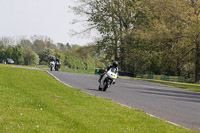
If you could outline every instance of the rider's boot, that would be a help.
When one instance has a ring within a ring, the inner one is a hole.
[[[100,83],[103,76],[103,75],[104,74],[100,75],[100,77],[98,81]]]

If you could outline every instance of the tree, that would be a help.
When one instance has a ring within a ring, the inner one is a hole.
[[[148,16],[151,21],[150,26],[151,26],[150,30],[145,30],[151,32],[147,32],[150,36],[151,40],[157,41],[157,44],[161,44],[159,47],[162,52],[165,47],[164,53],[169,56],[169,61],[172,61],[170,67],[175,69],[173,73],[177,75],[181,75],[181,71],[188,62],[188,58],[193,57],[193,62],[195,65],[195,81],[199,83],[200,77],[200,58],[199,60],[200,52],[200,40],[199,42],[200,34],[199,24],[200,12],[199,7],[200,3],[192,0],[188,1],[184,0],[185,1],[162,0],[157,1],[144,1],[144,6],[148,15]],[[172,53],[170,55],[165,53]],[[195,54],[189,54],[193,52]]]
[[[54,51],[48,48],[46,48],[39,53],[40,63],[41,64],[45,65],[49,64],[50,59],[54,56]]]
[[[0,39],[3,44],[3,45],[8,46],[9,45],[13,45],[15,41],[13,41],[15,40],[10,37],[1,37]]]
[[[17,45],[13,47],[12,58],[15,62],[15,64],[19,64],[20,65],[24,64],[23,51],[23,50],[20,44]]]
[[[84,14],[88,16],[88,23],[92,28],[96,28],[102,37],[97,42],[98,50],[105,54],[105,58],[112,60],[112,59],[119,60],[121,69],[122,71],[131,72],[135,74],[144,73],[150,73],[172,75],[180,76],[188,73],[190,76],[192,68],[196,83],[200,81],[200,29],[199,25],[200,13],[200,5],[199,1],[189,0],[178,1],[170,0],[159,0],[155,1],[145,0],[143,1],[135,0],[79,0],[81,4],[73,9],[80,14]]]
[[[71,47],[72,50],[77,50],[80,46],[77,44],[73,44]]]
[[[56,44],[58,49],[62,50],[66,50],[67,49],[66,45],[65,45],[62,43],[58,43]]]
[[[9,44],[6,48],[5,54],[4,57],[7,58],[13,58],[13,55],[14,47],[10,45]]]
[[[31,40],[23,39],[21,41],[20,39],[20,44],[23,50],[26,49],[32,49],[33,45],[30,41]]]
[[[72,49],[71,45],[68,43],[66,43],[67,50],[68,49]]]
[[[38,54],[46,48],[52,49],[56,49],[56,45],[54,45],[52,40],[48,37],[44,36],[39,36],[35,35],[31,37],[31,39],[33,43],[33,45],[32,50],[36,53]]]
[[[33,51],[38,54],[43,50],[45,49],[45,44],[43,40],[35,40],[33,43]]]
[[[56,44],[57,48],[58,49],[63,50],[70,49],[68,50],[72,49],[72,48],[69,43],[66,43],[66,45],[62,43],[58,43]]]
[[[101,39],[97,42],[98,50],[101,51],[106,54],[106,58],[110,60],[119,60],[120,62],[121,70],[126,71],[129,69],[125,64],[129,58],[130,52],[130,47],[133,47],[138,44],[137,40],[134,36],[135,34],[133,31],[141,21],[139,16],[140,12],[137,8],[138,2],[137,0],[133,1],[129,0],[117,0],[119,1],[111,0],[89,0],[91,1],[80,0],[82,3],[81,7],[73,8],[79,13],[84,13],[88,16],[88,20],[89,24],[97,29],[101,35]]]
[[[0,40],[0,59],[3,60],[7,57],[5,57],[6,49],[6,48]]]
[[[24,64],[27,65],[38,65],[39,63],[39,57],[36,53],[29,49],[25,49],[24,52]]]
[[[188,1],[186,1],[187,6],[188,4],[189,10],[183,15],[187,15],[186,21],[188,22],[188,28],[187,26],[188,30],[187,29],[186,33],[190,38],[193,45],[192,44],[192,48],[195,54],[194,55],[195,72],[195,82],[200,82],[200,29],[199,25],[200,19],[200,8],[199,10],[200,5],[199,1],[190,0],[190,2]]]

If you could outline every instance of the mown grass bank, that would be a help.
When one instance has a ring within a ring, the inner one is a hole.
[[[153,82],[162,84],[175,87],[185,89],[194,91],[199,92],[200,92],[200,84],[188,83],[181,83],[177,82],[165,81],[160,80],[148,79],[134,78],[132,79],[143,80]]]
[[[91,69],[87,70],[86,68],[86,70],[82,69],[78,69],[66,68],[61,68],[60,71],[69,72],[81,73],[90,74],[94,74],[95,73],[95,69]]]
[[[59,71],[68,72],[80,73],[91,74],[95,74],[95,69],[78,69],[65,67],[61,67],[59,70]],[[37,68],[45,70],[50,70],[49,66],[47,65],[40,65],[34,66],[28,65],[30,66],[25,65],[21,65],[9,64],[0,64],[2,66],[18,67],[33,68]],[[55,71],[54,68],[53,71]]]
[[[113,102],[110,100],[89,95],[77,89],[68,87],[57,81],[51,76],[44,71],[24,69],[22,68],[15,68],[0,66],[0,128],[0,132],[18,132],[22,133],[33,132],[65,132],[84,133],[88,132],[101,133],[120,133],[124,132],[143,133],[147,132],[150,133],[175,133],[196,132],[187,129],[175,126],[166,122],[165,121],[150,117],[143,112],[138,110],[125,107]]]

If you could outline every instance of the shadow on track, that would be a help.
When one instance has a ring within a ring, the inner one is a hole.
[[[86,88],[86,90],[96,91],[100,91],[98,89],[94,89]]]

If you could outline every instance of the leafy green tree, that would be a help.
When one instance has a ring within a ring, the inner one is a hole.
[[[72,48],[69,43],[66,43],[66,45],[62,43],[57,43],[56,46],[59,50],[63,50],[70,49],[68,50],[72,49]]]
[[[200,82],[200,29],[199,25],[200,19],[200,7],[199,9],[200,4],[199,1],[192,0],[184,2],[188,5],[186,8],[189,9],[185,11],[183,15],[187,15],[188,16],[183,18],[185,18],[185,22],[188,22],[187,26],[186,35],[188,35],[191,40],[191,42],[192,46],[189,48],[193,49],[192,52],[194,52],[194,56],[195,72],[195,82]]]
[[[195,81],[199,83],[200,77],[200,58],[199,60],[200,53],[199,34],[200,36],[199,21],[199,14],[200,16],[199,9],[200,3],[192,0],[188,1],[184,1],[162,0],[156,1],[144,1],[143,10],[146,10],[147,15],[151,21],[149,30],[146,27],[145,31],[148,31],[145,36],[143,35],[141,36],[148,37],[151,41],[152,40],[158,44],[158,48],[162,51],[167,55],[164,59],[166,65],[170,71],[169,74],[178,75],[182,75],[182,71],[188,63],[188,59],[192,60],[195,66],[195,68],[193,72],[195,76]]]
[[[66,50],[65,53],[65,57],[64,64],[68,66],[69,68],[82,69],[85,67],[83,60],[82,61],[78,54],[74,51]]]
[[[38,65],[39,63],[39,57],[36,53],[29,49],[25,49],[24,52],[24,64],[27,65]]]
[[[54,51],[52,49],[46,48],[40,52],[39,55],[40,60],[40,64],[47,65],[48,65],[50,60],[54,55]]]
[[[46,48],[52,49],[55,50],[56,49],[56,45],[54,45],[52,40],[48,37],[44,36],[39,36],[35,35],[31,37],[33,45],[32,48],[33,51],[38,54]]]
[[[96,28],[99,32],[101,36],[102,39],[98,40],[97,44],[99,52],[100,51],[104,51],[102,52],[106,55],[106,59],[113,60],[119,60],[120,62],[121,70],[126,71],[127,71],[132,68],[127,67],[126,64],[130,57],[130,47],[134,48],[138,43],[137,39],[134,38],[135,34],[134,30],[140,22],[141,13],[137,6],[139,4],[137,0],[136,1],[126,0],[117,0],[119,1],[111,0],[91,0],[87,1],[83,0],[79,0],[82,2],[81,6],[74,8],[78,13],[84,13],[88,16],[88,20],[89,24]]]
[[[13,58],[13,55],[14,47],[10,45],[9,44],[6,48],[5,54],[5,58]]]
[[[33,51],[38,54],[45,49],[45,44],[43,40],[35,40],[33,43]]]
[[[12,58],[14,60],[15,64],[19,64],[20,65],[24,64],[23,51],[23,50],[20,44],[17,45],[13,47]]]
[[[80,46],[77,44],[73,44],[71,47],[72,50],[77,50]]]
[[[58,49],[62,50],[66,50],[67,48],[67,46],[62,43],[58,43],[56,44]]]
[[[65,65],[70,68],[79,69],[94,69],[96,67],[95,64],[95,58],[90,56],[91,55],[85,55],[77,51],[73,50],[66,50],[64,54],[65,55],[64,64]]]
[[[5,57],[6,49],[6,48],[0,40],[0,59],[3,60],[7,57]]]
[[[95,45],[94,45],[90,44],[92,45],[83,46],[78,48],[75,52],[78,53],[81,58],[87,62],[85,62],[86,68],[90,69],[90,68],[92,69],[96,67],[100,68],[104,68],[105,66],[101,59],[102,59],[101,55],[98,53],[97,52],[98,47]]]
[[[64,67],[65,53],[64,55],[65,51],[61,50],[57,50],[59,49],[55,50],[54,54],[55,56],[55,58],[59,59],[60,63],[61,63],[61,67]]]

